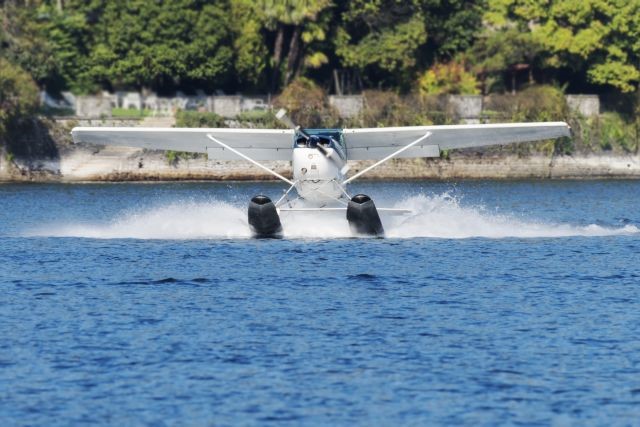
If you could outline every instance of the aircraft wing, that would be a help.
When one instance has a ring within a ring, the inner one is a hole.
[[[145,148],[149,149],[207,153],[210,160],[239,160],[237,155],[210,140],[206,135],[211,135],[227,145],[240,151],[255,160],[291,160],[292,156],[294,131],[290,129],[245,129],[223,128],[155,128],[133,127],[75,127],[71,132],[75,143],[83,143],[95,145],[114,145]]]
[[[570,136],[570,129],[566,122],[539,122],[531,123],[484,124],[428,126],[349,129],[342,130],[347,148],[347,155],[350,160],[377,160],[385,157],[430,132],[431,136],[396,156],[400,158],[423,157],[438,157],[441,150],[477,147],[543,140]]]

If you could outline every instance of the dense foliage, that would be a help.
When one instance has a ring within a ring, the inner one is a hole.
[[[19,67],[10,63],[6,59],[0,58],[0,141],[7,131],[14,127],[18,126],[22,120],[29,117],[38,107],[38,88],[28,73]]]
[[[338,93],[382,88],[410,92],[417,89],[422,93],[484,93],[518,90],[530,83],[555,83],[573,92],[636,91],[640,77],[640,0],[239,0],[6,0],[0,1],[2,24],[0,34],[1,56],[28,71],[39,86],[85,94],[105,89],[151,89],[162,92],[196,89],[251,92],[279,92],[298,77],[307,77],[326,90]]]
[[[622,92],[633,92],[640,80],[640,0],[557,0],[545,1],[495,0],[488,3],[488,8],[484,16],[486,25],[472,53],[479,72],[490,75],[497,70],[527,68],[532,79],[534,70],[575,85],[580,83],[613,87]]]
[[[36,110],[38,87],[53,92],[69,90],[77,94],[98,93],[102,90],[151,90],[164,94],[194,90],[276,94],[275,106],[285,106],[295,120],[310,126],[368,126],[454,123],[458,120],[438,94],[493,94],[485,103],[486,120],[569,120],[576,132],[575,145],[560,141],[548,149],[559,154],[581,149],[637,151],[640,108],[640,0],[141,0],[0,0],[0,133],[32,114]],[[568,112],[563,93],[599,93],[607,109],[615,111],[589,120]],[[365,93],[365,109],[359,117],[342,121],[327,102],[327,93]],[[238,120],[242,126],[279,126],[271,112],[243,114]],[[221,118],[182,112],[177,121],[189,126],[222,125]]]

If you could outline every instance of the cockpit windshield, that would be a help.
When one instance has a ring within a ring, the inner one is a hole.
[[[303,148],[301,147],[315,148],[319,145],[326,148],[333,148],[344,160],[346,157],[346,148],[341,129],[304,129],[304,131],[309,137],[307,138],[303,133],[299,132],[295,133],[294,148]]]

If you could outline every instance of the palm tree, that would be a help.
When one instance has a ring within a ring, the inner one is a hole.
[[[284,85],[288,84],[299,73],[305,45],[319,37],[324,38],[324,32],[320,30],[303,38],[304,29],[311,23],[316,22],[319,14],[332,6],[331,0],[257,0],[255,4],[255,10],[263,16],[265,27],[271,31],[275,31],[275,37],[273,46],[271,86],[274,91],[281,83],[280,73],[285,64]],[[284,63],[284,49],[286,36],[289,35],[286,59]]]

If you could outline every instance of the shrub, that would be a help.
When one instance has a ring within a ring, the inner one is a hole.
[[[214,113],[209,112],[187,111],[179,111],[176,115],[176,127],[195,127],[214,128],[227,127],[224,118]]]
[[[240,125],[240,127],[259,128],[265,128],[269,129],[278,128],[286,128],[286,125],[276,118],[273,110],[255,110],[251,111],[240,113],[236,118]]]
[[[531,86],[515,95],[493,95],[488,98],[485,104],[485,111],[488,111],[494,120],[501,121],[505,120],[514,122],[529,121],[548,121],[565,120],[569,114],[564,94],[561,90],[553,86],[544,85]]]
[[[461,94],[479,94],[478,83],[474,75],[466,71],[463,63],[455,60],[445,64],[436,64],[422,74],[418,81],[418,87],[420,95]]]
[[[437,110],[431,104],[434,98],[428,98],[422,99],[418,97],[401,97],[397,93],[389,91],[370,90],[364,92],[365,107],[361,115],[362,126],[369,127],[396,126],[423,125],[433,124],[433,120],[427,114]]]
[[[275,99],[274,104],[277,108],[285,108],[293,122],[303,127],[313,128],[314,127],[334,127],[338,122],[338,117],[327,104],[327,98],[325,92],[310,79],[302,78],[298,78],[284,88],[280,95]]]
[[[532,86],[520,92],[516,96],[515,107],[518,115],[529,121],[550,121],[565,120],[568,115],[568,108],[564,94],[561,90],[556,87],[547,85],[540,85],[538,86]]]
[[[625,152],[631,152],[635,147],[635,139],[636,139],[634,123],[627,122],[617,113],[605,113],[598,118],[599,136],[599,144],[601,149],[605,150],[611,150],[615,147],[619,147]]]

